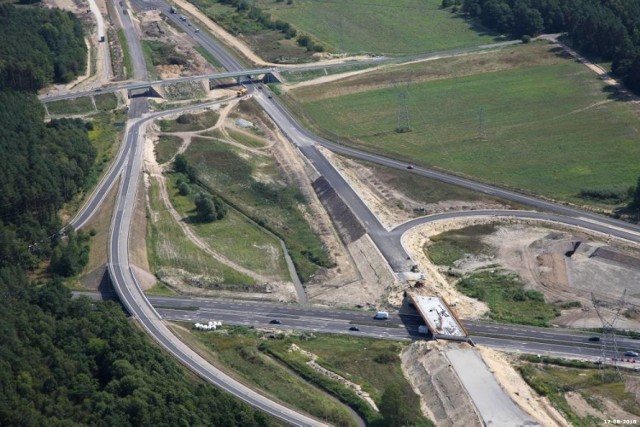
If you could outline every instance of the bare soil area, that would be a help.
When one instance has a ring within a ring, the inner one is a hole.
[[[421,408],[424,414],[434,421],[437,426],[460,426],[479,427],[483,425],[474,405],[442,350],[442,343],[420,341],[416,341],[401,352],[401,356],[403,372],[421,399]]]
[[[185,33],[178,32],[175,28],[165,22],[160,11],[156,10],[144,11],[139,13],[140,25],[143,37],[148,40],[154,40],[159,41],[174,48],[178,54],[184,55],[187,59],[186,65],[178,64],[157,65],[155,69],[160,79],[169,79],[183,76],[200,75],[214,72],[215,68],[194,49],[196,45],[192,37]]]

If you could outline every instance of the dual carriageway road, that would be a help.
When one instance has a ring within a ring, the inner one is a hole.
[[[142,116],[146,111],[146,100],[134,99],[131,104],[125,140],[114,165],[94,194],[88,207],[81,212],[74,225],[81,226],[99,208],[100,202],[116,180],[120,178],[120,189],[116,203],[110,236],[109,259],[109,271],[118,296],[129,312],[138,319],[147,332],[166,350],[199,375],[262,410],[295,425],[321,425],[317,421],[271,401],[231,380],[179,341],[164,324],[162,318],[179,317],[175,309],[154,308],[138,286],[128,261],[128,241],[132,212],[136,197],[141,166],[142,138],[144,127],[149,121],[164,115],[201,107],[195,106]],[[438,219],[445,219],[479,214],[475,212],[449,213],[415,220],[387,231],[349,185],[317,149],[315,145],[322,145],[338,153],[406,170],[406,163],[335,144],[314,135],[299,124],[278,100],[257,91],[249,84],[255,98],[279,127],[330,183],[362,223],[394,271],[401,272],[407,269],[407,254],[401,242],[402,234],[414,226]],[[638,227],[593,214],[425,168],[416,168],[406,172],[416,173],[556,213],[512,211],[486,211],[480,214],[499,216],[505,215],[565,222],[635,241],[640,241],[640,233]],[[240,71],[244,68],[237,60],[206,34],[201,32],[191,35],[230,71]],[[120,16],[133,54],[140,53],[134,62],[134,78],[146,80],[146,69],[137,36],[129,15]],[[477,337],[477,342],[497,345],[501,348],[526,345],[533,347],[528,340],[505,340],[501,338]],[[324,320],[313,318],[303,321],[302,316],[294,315],[286,321],[303,329],[308,326],[312,329]],[[165,11],[170,8],[166,2],[133,0],[136,6],[158,8]],[[537,343],[535,347],[540,352],[565,353],[554,344]],[[417,320],[411,317],[404,329],[405,339]],[[189,26],[174,16],[174,22],[189,33]],[[219,318],[211,319],[211,312],[203,311],[204,320],[225,320]],[[231,314],[227,308],[228,319],[240,315],[246,316],[246,312]],[[368,324],[363,324],[362,332],[370,333]],[[403,331],[401,327],[384,329]],[[552,346],[547,351],[542,345]],[[593,350],[585,346],[584,352]],[[218,307],[217,312],[223,313],[223,309]],[[405,321],[400,314],[398,321]],[[389,339],[393,333],[387,331]],[[312,310],[305,306],[304,311]]]

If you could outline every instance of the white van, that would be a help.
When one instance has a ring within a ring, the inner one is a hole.
[[[380,311],[375,314],[374,319],[385,320],[389,318],[389,316],[388,312],[384,311]]]

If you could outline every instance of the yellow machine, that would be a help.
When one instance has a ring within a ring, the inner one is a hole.
[[[244,95],[248,92],[248,89],[245,87],[241,87],[237,92],[237,96],[240,97]]]

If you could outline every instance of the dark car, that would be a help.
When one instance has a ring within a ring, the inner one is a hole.
[[[596,336],[593,336],[588,338],[588,341],[594,342],[598,342],[600,341],[600,337]]]
[[[351,331],[360,331],[360,328],[356,326],[352,326],[348,329]]]
[[[272,96],[270,95],[267,96],[269,97],[267,98],[272,99]]]
[[[407,164],[407,169],[414,169],[414,166],[410,164],[408,166]]]
[[[624,354],[624,356],[629,357],[637,357],[640,355],[637,352],[633,351],[625,351]]]
[[[279,324],[283,323],[281,321],[277,319],[274,319],[269,322],[272,324]]]

